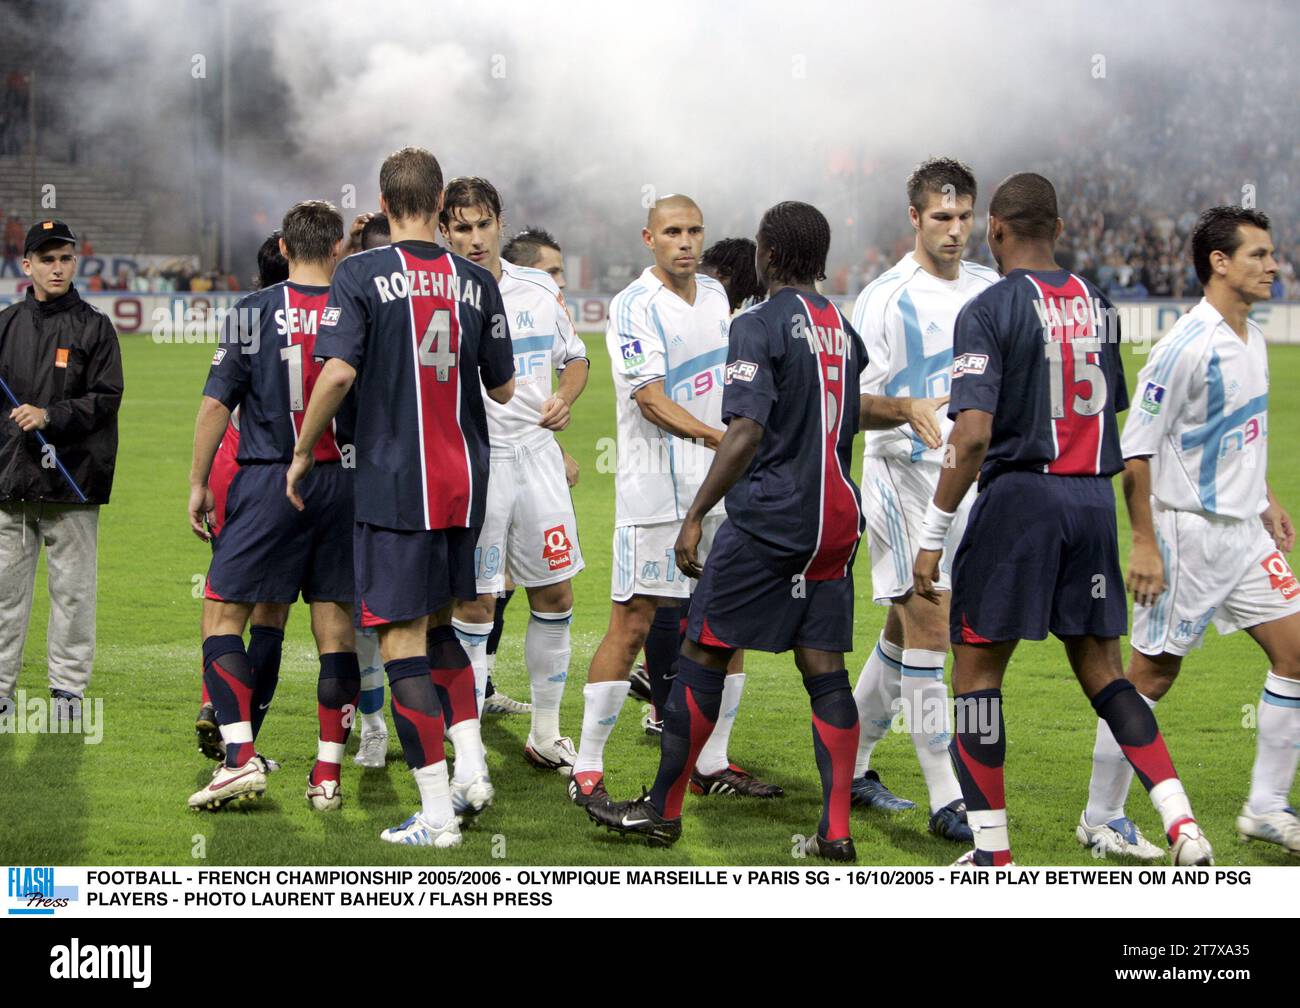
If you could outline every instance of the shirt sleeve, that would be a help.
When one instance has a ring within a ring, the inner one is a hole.
[[[973,300],[961,309],[955,322],[951,393],[947,416],[954,419],[962,410],[975,409],[995,415],[1000,394],[1003,362],[1002,352],[991,315],[986,305]]]
[[[483,386],[487,389],[495,389],[507,383],[515,374],[513,347],[507,316],[499,288],[493,276],[485,271],[482,275],[483,293],[483,317],[479,343],[478,367]]]
[[[612,365],[633,395],[643,386],[666,378],[666,349],[663,339],[653,327],[646,304],[638,302],[625,302],[617,306],[609,321],[608,332]]]
[[[334,273],[326,307],[323,309],[314,346],[313,355],[320,360],[335,357],[343,360],[354,368],[359,368],[364,357],[366,333],[370,319],[370,311],[365,292],[353,270],[345,262],[339,264]]]
[[[257,314],[240,304],[226,316],[222,338],[214,354],[203,394],[219,401],[232,412],[242,403],[250,388],[252,354],[247,351],[256,346],[247,330],[250,321]]]
[[[890,365],[889,344],[885,333],[886,324],[883,310],[877,310],[875,303],[884,299],[867,296],[859,308],[856,304],[852,325],[860,337],[866,351],[864,366],[860,374],[860,394],[882,395],[888,377]]]
[[[765,427],[772,408],[777,401],[775,366],[769,333],[762,320],[755,313],[745,313],[732,320],[729,332],[729,345],[722,408],[722,421],[728,424],[733,417],[746,417]]]
[[[552,351],[552,359],[555,370],[562,371],[568,363],[580,359],[587,360],[587,351],[584,343],[577,333],[561,292],[556,291],[556,302],[555,325],[557,334]]]
[[[1172,332],[1155,344],[1148,360],[1139,373],[1136,386],[1137,408],[1130,411],[1121,436],[1121,452],[1125,459],[1155,455],[1190,398],[1193,374],[1200,355],[1185,347],[1178,351],[1174,350],[1177,333]]]

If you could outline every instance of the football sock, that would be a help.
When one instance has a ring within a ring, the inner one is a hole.
[[[854,698],[859,718],[859,739],[854,772],[855,777],[861,776],[869,768],[871,755],[875,746],[888,732],[892,719],[895,701],[900,697],[903,648],[885,639],[883,632],[864,666],[854,689]]]
[[[956,723],[950,750],[967,809],[967,818],[975,837],[975,864],[984,866],[1009,864],[1011,860],[1007,813],[1005,805],[1004,769],[1006,745],[1001,693],[1000,689],[985,689],[955,696]]]
[[[486,755],[482,741],[478,705],[474,691],[474,673],[458,632],[448,625],[430,627],[426,637],[430,676],[435,685],[444,714],[447,740],[451,740],[455,753],[452,783],[465,783],[487,770]]]
[[[532,611],[525,636],[525,662],[530,681],[532,708],[530,738],[540,744],[547,744],[560,736],[560,707],[566,683],[571,651],[571,631],[572,609],[562,613],[543,613]]]
[[[1132,765],[1125,756],[1106,721],[1098,717],[1087,805],[1084,814],[1085,821],[1092,826],[1099,826],[1125,816],[1125,806],[1134,773]],[[1154,711],[1156,701],[1139,694],[1148,707]]]
[[[486,653],[490,659],[494,659],[503,633],[505,612],[507,606],[515,590],[511,588],[496,599],[492,628],[488,636],[486,647]]]
[[[230,768],[242,767],[255,754],[251,718],[252,700],[256,679],[255,671],[249,662],[242,637],[232,634],[210,636],[203,641],[204,679],[214,706],[222,737],[226,745],[225,765]]]
[[[676,676],[672,679],[668,698],[661,712],[663,723],[659,768],[650,795],[651,805],[669,820],[680,817],[682,803],[691,772],[717,720],[726,677],[725,671],[710,669],[682,655],[678,659]]]
[[[256,676],[256,684],[252,700],[251,721],[253,739],[257,737],[278,685],[284,637],[283,629],[263,625],[253,625],[250,631],[247,656]]]
[[[714,727],[696,761],[695,769],[702,774],[709,775],[719,773],[730,765],[728,754],[729,737],[734,724],[745,681],[744,672],[726,675],[722,688],[721,702]]]
[[[681,646],[681,621],[684,607],[675,604],[658,606],[644,646],[646,672],[650,683],[651,703],[655,710],[656,717],[662,717],[662,712],[668,698],[675,665]]]
[[[340,769],[352,723],[359,692],[360,678],[358,659],[354,651],[321,654],[318,684],[318,713],[319,729],[317,758],[308,783],[315,785],[326,779],[340,780]]]
[[[392,717],[408,767],[413,770],[435,763],[444,763],[444,721],[436,690],[430,674],[426,656],[413,656],[386,662],[385,669],[388,677]]]
[[[451,801],[447,764],[445,758],[436,763],[414,768],[413,773],[421,801],[421,812],[425,819],[436,828],[444,826],[455,816]]]
[[[823,839],[833,841],[849,837],[849,817],[853,762],[860,738],[857,709],[846,670],[839,670],[831,673],[808,677],[803,680],[811,704],[813,747],[823,789],[823,810],[818,832]]]
[[[211,703],[211,701],[203,671],[202,664],[201,662],[201,706],[207,705]]]
[[[931,814],[961,798],[961,789],[954,773],[948,747],[951,737],[951,722],[948,691],[943,675],[946,652],[907,648],[903,653],[900,681],[900,697],[909,722],[907,726],[927,785]]]
[[[574,767],[574,773],[585,772],[603,772],[603,753],[605,745],[617,721],[618,715],[631,685],[626,679],[606,682],[588,683],[583,690],[584,704],[583,721],[578,755]]]
[[[1289,794],[1296,770],[1300,741],[1300,681],[1284,678],[1271,671],[1267,675],[1259,707],[1257,723],[1257,753],[1252,774],[1247,810],[1250,814],[1259,815],[1280,811],[1290,806]]]
[[[1176,839],[1182,823],[1194,821],[1189,801],[1177,776],[1151,707],[1146,703],[1130,681],[1120,678],[1108,684],[1092,698],[1093,709],[1106,721],[1125,756],[1131,764],[1161,817],[1165,832],[1171,843]]]
[[[492,624],[474,624],[453,618],[451,624],[468,657],[468,663],[472,666],[477,708],[481,709],[482,702],[486,697],[487,668],[486,655],[487,640],[492,628]]]
[[[383,712],[384,698],[384,668],[379,649],[378,637],[375,632],[362,630],[356,634],[357,653],[360,670],[360,688],[359,707],[362,717],[363,735],[387,733]]]

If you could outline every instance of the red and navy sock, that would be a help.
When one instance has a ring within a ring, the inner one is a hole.
[[[204,681],[209,695],[216,711],[218,724],[224,727],[251,723],[252,698],[256,681],[256,674],[248,659],[243,640],[239,635],[212,635],[203,641]],[[247,740],[233,741],[226,737],[226,766],[233,768],[243,766],[255,754],[250,727]]]
[[[386,662],[385,667],[390,686],[391,710],[396,729],[408,767],[413,770],[445,760],[444,742],[445,728],[442,711],[430,672],[427,656],[420,655]]]
[[[846,670],[840,670],[807,678],[803,681],[811,703],[814,753],[823,787],[823,812],[819,827],[819,835],[828,841],[849,838],[849,813],[851,797],[851,785],[859,738],[859,717]]]
[[[1132,765],[1140,781],[1148,792],[1156,785],[1177,775],[1165,743],[1161,735],[1153,712],[1129,680],[1120,678],[1107,685],[1092,698],[1091,702],[1098,716],[1105,720],[1121,750]]]
[[[201,706],[205,706],[211,704],[211,700],[206,681],[204,670],[206,663],[201,663]]]
[[[473,669],[469,658],[451,625],[431,627],[427,633],[428,670],[435,685],[447,728],[479,716]]]
[[[266,625],[253,625],[250,631],[247,652],[249,662],[256,671],[257,681],[253,698],[252,723],[253,735],[256,739],[278,685],[284,637],[284,630]]]
[[[955,728],[949,749],[967,808],[967,816],[976,837],[975,863],[979,865],[1004,865],[1011,861],[1006,809],[1004,769],[1006,750],[1001,689],[985,689],[954,695]]]
[[[318,685],[318,719],[319,723],[318,754],[309,781],[314,785],[326,779],[339,780],[342,757],[356,713],[360,687],[360,671],[356,652],[336,652],[321,655]]]
[[[682,804],[690,774],[717,721],[726,671],[710,669],[684,656],[679,656],[677,663],[677,674],[672,680],[667,700],[659,712],[663,720],[664,729],[660,744],[661,754],[657,775],[650,793],[652,806],[665,817],[671,819],[680,817]]]
[[[651,701],[657,716],[661,717],[667,702],[682,642],[681,616],[683,607],[674,604],[658,606],[644,645],[646,671],[650,685]]]
[[[488,636],[486,648],[486,653],[492,656],[496,653],[503,633],[505,610],[515,590],[511,589],[496,599],[492,629]]]

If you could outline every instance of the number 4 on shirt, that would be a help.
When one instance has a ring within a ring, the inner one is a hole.
[[[419,361],[422,366],[436,368],[436,381],[443,382],[449,380],[450,369],[456,367],[457,361],[456,353],[451,348],[450,309],[441,309],[433,312],[420,343],[419,350]]]

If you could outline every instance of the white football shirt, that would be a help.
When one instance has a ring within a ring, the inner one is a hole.
[[[585,345],[576,332],[560,291],[550,276],[543,271],[515,265],[502,259],[499,286],[511,334],[515,364],[515,390],[511,400],[503,406],[484,396],[490,443],[495,446],[542,448],[554,440],[554,433],[538,426],[543,405],[553,392],[552,371],[562,371],[572,360],[587,360]]]
[[[664,381],[665,394],[703,423],[720,430],[730,311],[724,288],[711,277],[697,273],[695,304],[688,304],[662,284],[650,267],[610,301],[607,340],[615,389],[618,443],[615,525],[621,527],[682,520],[713,460],[714,452],[706,446],[670,435],[644,418],[633,397],[640,388],[654,381]],[[722,501],[709,513],[725,512]]]
[[[947,394],[950,389],[954,323],[957,315],[966,302],[1001,279],[995,271],[976,263],[961,260],[957,279],[949,282],[932,274],[909,252],[891,269],[867,286],[856,299],[851,322],[864,341],[868,359],[860,381],[862,394],[932,398]],[[908,424],[894,429],[865,431],[865,456],[941,463],[944,448],[927,449]],[[945,442],[954,422],[943,413],[942,432]]]
[[[1120,440],[1124,458],[1151,456],[1152,497],[1168,508],[1242,519],[1257,516],[1267,505],[1266,475],[1267,447],[1268,364],[1264,334],[1255,322],[1247,321],[1248,338],[1244,342],[1204,298],[1152,347],[1150,358],[1138,375],[1137,390]]]

